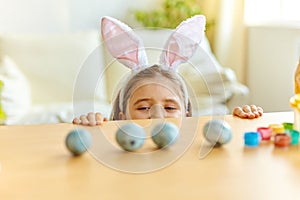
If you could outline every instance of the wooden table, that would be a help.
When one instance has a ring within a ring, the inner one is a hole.
[[[298,146],[293,146],[286,149],[275,148],[272,142],[262,144],[257,148],[248,148],[244,147],[243,135],[245,131],[254,131],[259,126],[267,126],[272,123],[293,122],[293,112],[280,112],[278,113],[266,113],[262,118],[251,120],[245,120],[230,116],[225,116],[225,120],[231,125],[233,137],[230,143],[220,148],[215,148],[210,151],[202,136],[202,126],[213,117],[188,118],[180,120],[172,120],[179,126],[181,135],[179,141],[173,146],[166,150],[157,150],[149,139],[142,150],[134,154],[120,150],[114,143],[113,138],[115,131],[120,124],[119,122],[108,122],[100,127],[87,127],[93,137],[93,144],[89,152],[79,157],[73,157],[66,149],[64,142],[67,132],[76,127],[71,124],[60,124],[16,126],[0,126],[0,200],[20,199],[25,200],[44,199],[132,199],[215,199],[300,199],[300,150]],[[146,121],[137,121],[146,126],[153,122]],[[164,163],[170,156],[172,159]]]

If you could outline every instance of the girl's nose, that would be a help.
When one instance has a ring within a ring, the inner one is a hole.
[[[151,106],[149,112],[149,117],[150,119],[159,118],[163,118],[165,117],[165,113],[164,109],[161,105],[157,104],[155,104]]]

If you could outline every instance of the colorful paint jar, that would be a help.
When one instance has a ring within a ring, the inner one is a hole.
[[[262,140],[266,140],[266,141],[271,139],[272,133],[273,132],[272,128],[268,127],[258,127],[257,130],[258,133],[259,131]]]
[[[269,127],[270,128],[272,129],[273,135],[280,134],[281,134],[285,133],[284,126],[281,124],[270,124]]]
[[[260,133],[258,132],[245,132],[244,135],[244,142],[245,146],[250,147],[257,147],[259,145],[261,137],[260,138]]]
[[[289,136],[290,134],[291,140],[290,144],[293,145],[298,145],[299,141],[299,131],[295,130],[289,130],[289,134],[288,132]]]
[[[274,138],[274,145],[277,147],[282,147],[280,148],[287,147],[288,147],[291,142],[291,136],[290,136],[287,134],[276,134]]]
[[[293,130],[294,128],[294,124],[289,122],[285,122],[281,124],[283,125],[285,130]]]

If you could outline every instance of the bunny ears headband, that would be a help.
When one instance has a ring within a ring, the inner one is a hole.
[[[111,17],[102,17],[101,29],[102,37],[108,50],[114,58],[132,70],[132,72],[138,72],[145,68],[149,67],[148,60],[142,40],[135,34],[129,26]],[[204,33],[206,21],[204,15],[196,15],[182,22],[169,37],[160,56],[159,66],[163,69],[177,71],[179,65],[188,61],[193,55],[202,40]],[[121,89],[120,94],[120,110],[122,111],[123,94]],[[184,83],[184,92],[187,94],[187,90]],[[185,95],[187,103],[187,95]]]
[[[110,53],[114,57],[120,62],[134,71],[137,71],[142,69],[148,67],[148,60],[143,43],[139,37],[135,35],[130,27],[123,23],[111,17],[103,17],[102,19],[101,30],[102,36]],[[171,35],[167,41],[161,54],[160,61],[160,65],[164,68],[169,68],[176,71],[179,65],[186,62],[191,58],[201,41],[204,35],[205,25],[206,21],[204,15],[196,15],[182,22]]]

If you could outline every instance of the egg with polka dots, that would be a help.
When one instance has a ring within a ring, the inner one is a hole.
[[[120,147],[125,150],[130,152],[135,151],[142,147],[144,143],[146,138],[146,134],[143,128],[139,125],[135,123],[130,123],[123,125],[117,130],[116,135],[116,140]]]

